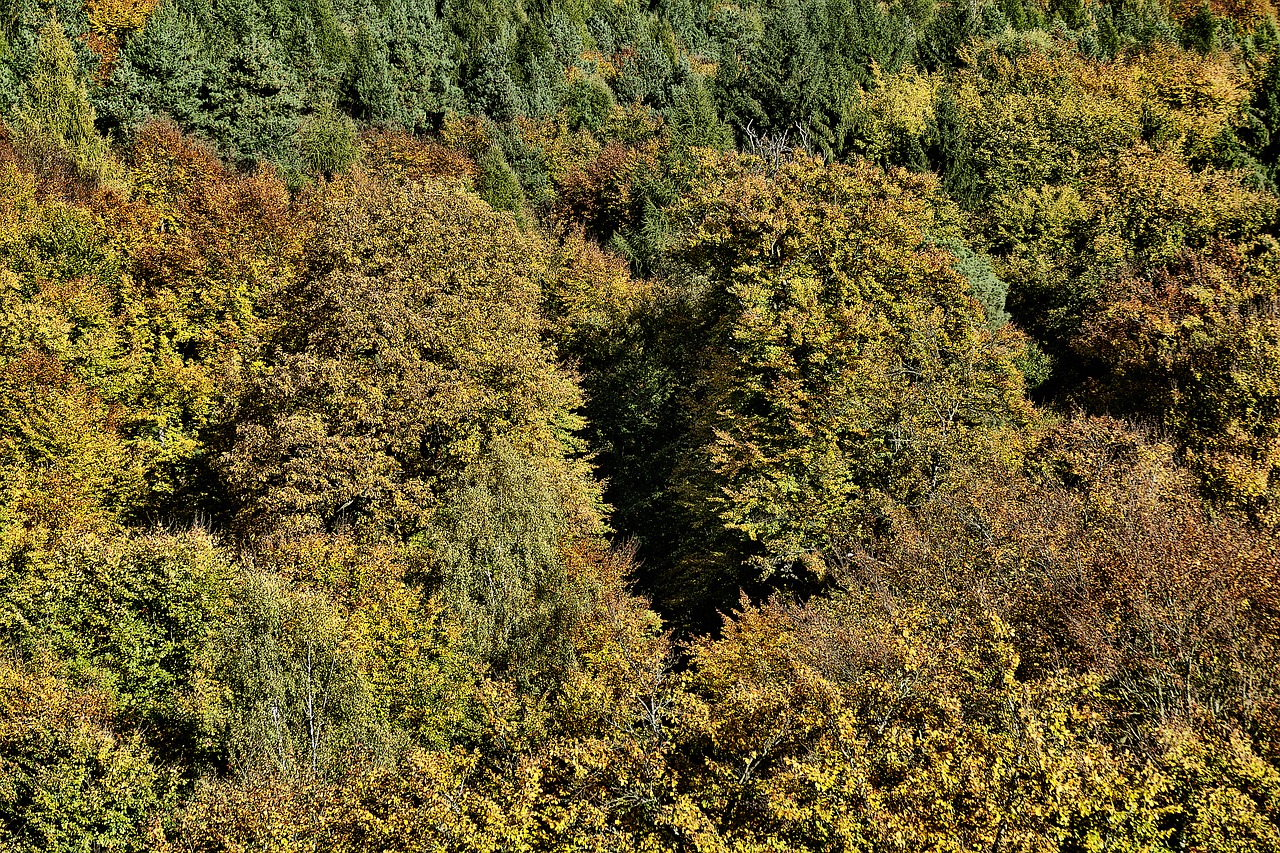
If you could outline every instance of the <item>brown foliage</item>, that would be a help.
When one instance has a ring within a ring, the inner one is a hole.
[[[1280,563],[1269,537],[1252,532],[1235,520],[1212,517],[1197,499],[1189,476],[1170,465],[1168,448],[1149,445],[1115,421],[1078,419],[1047,433],[1026,472],[993,472],[902,517],[883,552],[860,559],[854,573],[861,585],[911,591],[913,596],[982,604],[1000,611],[1025,641],[1020,672],[1041,677],[1057,672],[1099,672],[1125,738],[1138,739],[1145,727],[1180,720],[1257,730],[1275,724],[1275,667],[1280,658],[1280,635],[1276,632]]]
[[[362,164],[366,171],[386,181],[418,182],[427,179],[456,179],[468,181],[475,179],[477,171],[474,161],[463,151],[434,142],[421,140],[406,132],[395,130],[371,130],[364,135],[362,141]]]
[[[463,189],[435,182],[397,185],[358,173],[322,188],[306,201],[315,232],[305,245],[305,270],[262,303],[272,324],[260,356],[268,369],[244,377],[236,417],[236,442],[224,461],[226,475],[244,510],[245,531],[264,532],[280,524],[318,530],[350,516],[363,517],[399,536],[420,529],[442,490],[497,437],[540,459],[554,459],[565,450],[558,436],[578,395],[570,377],[558,370],[541,336],[540,279],[547,268],[543,244]]]
[[[605,145],[595,158],[566,172],[559,181],[559,194],[551,216],[558,221],[582,223],[593,236],[604,238],[637,221],[640,211],[636,210],[634,184],[645,171],[658,168],[654,146],[634,147],[612,142]]]
[[[0,170],[11,165],[34,178],[35,197],[42,201],[55,200],[78,205],[107,207],[123,202],[115,188],[103,185],[96,176],[85,173],[72,154],[52,140],[36,136],[17,138],[6,123],[0,122]]]

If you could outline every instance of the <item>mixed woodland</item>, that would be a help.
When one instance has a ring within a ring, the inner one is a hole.
[[[1280,27],[1265,0],[0,0],[0,848],[9,853],[442,853],[446,851],[1270,853],[1280,847]]]

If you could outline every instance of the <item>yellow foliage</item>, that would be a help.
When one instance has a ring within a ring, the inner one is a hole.
[[[160,0],[86,0],[85,8],[92,30],[87,39],[90,47],[101,56],[100,77],[105,80],[110,74],[117,57],[120,47],[129,34],[142,30],[149,17],[159,4]]]
[[[1163,134],[1166,139],[1177,142],[1188,157],[1206,157],[1211,155],[1220,135],[1238,119],[1241,107],[1250,95],[1248,84],[1240,67],[1219,55],[1202,56],[1194,51],[1164,50],[1145,54],[1135,62],[1131,71],[1152,111],[1148,119],[1167,124]]]

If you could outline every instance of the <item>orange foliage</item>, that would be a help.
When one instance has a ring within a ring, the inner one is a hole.
[[[1107,693],[1134,721],[1208,720],[1227,726],[1277,719],[1275,678],[1280,642],[1276,629],[1280,590],[1280,559],[1269,543],[1235,520],[1211,517],[1197,498],[1192,477],[1171,465],[1168,447],[1149,444],[1117,420],[1076,419],[1048,432],[1023,472],[995,470],[898,518],[893,536],[872,559],[859,558],[849,573],[865,588],[907,590],[918,600],[995,607],[1024,640],[1020,673],[1031,675],[1096,672],[1106,679]]]
[[[560,194],[553,215],[560,220],[583,222],[593,235],[609,235],[635,220],[637,211],[633,210],[635,201],[633,185],[645,169],[656,169],[657,163],[653,151],[635,148],[614,142],[605,146],[593,160],[566,173],[559,188]]]
[[[169,309],[192,326],[174,330],[197,347],[217,347],[237,339],[252,316],[255,297],[265,286],[290,274],[300,254],[306,223],[294,215],[289,192],[277,173],[268,166],[246,176],[230,171],[209,148],[185,135],[172,123],[156,122],[142,129],[132,150],[132,178],[136,197],[146,204],[147,233],[140,236],[132,251],[139,277],[155,295],[165,290],[177,296],[179,304]],[[158,317],[174,324],[177,317]]]
[[[77,205],[112,208],[123,203],[115,187],[106,185],[92,177],[87,177],[72,155],[61,147],[40,139],[16,140],[7,122],[0,122],[0,173],[11,164],[20,171],[30,174],[34,181],[34,197],[42,201],[53,199]]]

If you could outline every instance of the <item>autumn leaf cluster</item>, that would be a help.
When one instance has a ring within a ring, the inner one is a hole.
[[[496,3],[329,0],[16,0],[0,7],[0,847],[15,853],[481,851],[1158,853],[1280,850],[1280,35],[1269,3],[999,2]]]

